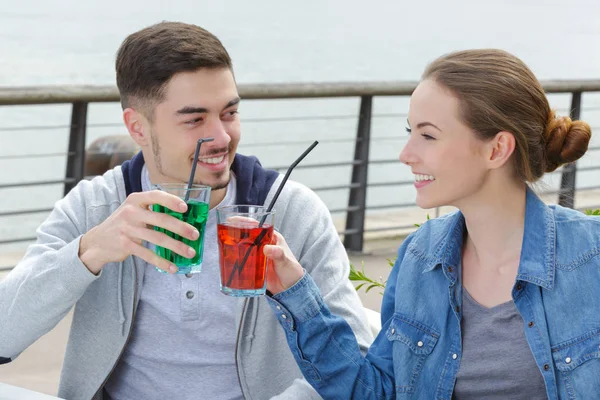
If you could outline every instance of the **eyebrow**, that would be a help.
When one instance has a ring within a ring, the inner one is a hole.
[[[441,132],[442,130],[434,124],[430,122],[425,121],[425,122],[418,123],[416,127],[417,129],[422,128],[428,126],[434,127],[436,129]],[[407,118],[407,123],[409,127],[411,127],[410,123]]]
[[[208,109],[204,107],[189,106],[185,106],[180,109],[176,111],[176,115],[186,115],[191,114],[208,113],[209,111]],[[222,111],[233,106],[238,104],[240,101],[240,97],[236,97],[236,98],[230,101],[223,107]]]

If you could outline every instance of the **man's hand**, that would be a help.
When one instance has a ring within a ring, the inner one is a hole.
[[[274,244],[265,246],[263,250],[264,254],[271,262],[267,272],[267,290],[273,294],[277,294],[288,289],[301,279],[304,273],[302,266],[298,262],[281,234],[274,231]]]
[[[127,197],[124,203],[106,220],[83,235],[80,242],[79,257],[86,267],[94,274],[98,274],[104,265],[111,262],[119,262],[131,255],[135,255],[149,263],[167,272],[177,272],[177,267],[145,247],[143,241],[167,248],[187,258],[194,258],[195,250],[183,243],[172,238],[165,234],[154,230],[154,226],[160,227],[192,240],[198,239],[199,232],[192,226],[172,216],[162,213],[154,212],[149,209],[153,204],[159,204],[174,211],[184,212],[188,209],[186,203],[176,196],[162,191],[155,190],[147,192],[134,193]]]

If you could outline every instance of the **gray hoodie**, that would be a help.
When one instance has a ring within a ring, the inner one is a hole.
[[[118,167],[90,181],[82,181],[64,198],[57,202],[53,211],[37,231],[37,242],[29,247],[22,261],[0,283],[0,363],[14,359],[40,337],[49,331],[75,306],[72,325],[61,375],[59,396],[68,399],[102,399],[103,387],[122,354],[131,333],[140,292],[143,263],[135,257],[129,257],[122,262],[107,264],[98,276],[89,272],[78,257],[79,242],[83,234],[102,222],[121,205],[131,191],[131,183],[124,179],[122,168]],[[315,193],[298,183],[289,180],[276,203],[278,219],[276,226],[303,267],[311,274],[332,312],[346,319],[354,331],[364,354],[373,339],[360,301],[348,278],[349,260],[333,225],[329,211]],[[303,378],[289,349],[283,332],[263,296],[245,299],[237,315],[236,362],[241,389],[246,399],[321,399]],[[269,204],[282,178],[279,174],[270,179],[263,178],[264,171],[256,161],[247,164],[254,159],[236,155],[240,176],[249,175],[248,191],[263,191],[262,204]]]

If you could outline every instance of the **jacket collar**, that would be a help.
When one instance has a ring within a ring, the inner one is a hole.
[[[556,250],[556,227],[554,215],[551,208],[546,205],[531,189],[527,187],[524,232],[519,267],[516,279],[532,283],[550,290],[554,289]],[[453,283],[457,282],[458,267],[461,263],[462,255],[462,250],[466,228],[464,216],[460,211],[449,217],[442,226],[447,232],[426,264],[423,273],[431,271],[440,266],[446,278]]]

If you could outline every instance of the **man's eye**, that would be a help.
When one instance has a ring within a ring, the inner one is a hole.
[[[187,123],[185,124],[195,124],[203,120],[203,118],[201,117],[193,119],[185,122]]]

